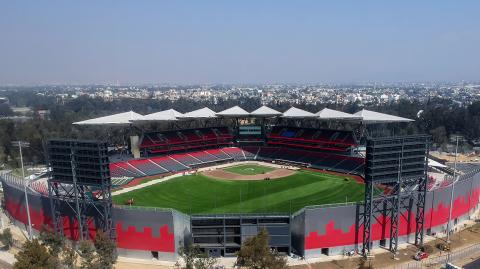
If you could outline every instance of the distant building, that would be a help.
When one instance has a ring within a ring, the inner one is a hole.
[[[50,111],[48,110],[38,110],[37,113],[38,117],[43,120],[48,119],[50,114]]]
[[[5,97],[0,97],[0,105],[5,104],[9,105],[7,104],[9,104],[9,99]]]

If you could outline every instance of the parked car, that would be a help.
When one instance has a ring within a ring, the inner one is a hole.
[[[420,261],[424,259],[428,258],[429,254],[428,256],[428,253],[420,251],[416,253],[414,257],[415,260]]]

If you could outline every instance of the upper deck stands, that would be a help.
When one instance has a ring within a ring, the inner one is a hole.
[[[350,147],[356,146],[356,142],[353,133],[354,132],[323,129],[316,129],[292,127],[275,126],[268,137],[268,145],[279,145],[305,148],[308,149],[316,149],[330,151],[347,151]]]
[[[153,154],[165,153],[173,151],[188,150],[199,148],[202,148],[229,145],[233,143],[233,136],[228,127],[220,127],[216,128],[209,128],[191,129],[171,131],[146,133],[143,136],[139,148],[146,153]]]

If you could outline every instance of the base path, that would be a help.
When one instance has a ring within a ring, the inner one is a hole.
[[[202,171],[201,174],[210,177],[218,179],[235,180],[263,180],[267,178],[272,179],[281,178],[289,176],[295,174],[295,171],[282,168],[280,168],[272,171],[260,174],[252,175],[243,175],[231,172],[226,171],[222,169],[217,169],[209,171]]]

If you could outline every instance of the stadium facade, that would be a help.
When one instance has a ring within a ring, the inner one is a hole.
[[[179,248],[190,243],[197,243],[212,254],[228,256],[233,255],[245,238],[266,227],[271,236],[270,245],[285,253],[293,253],[309,258],[340,254],[346,251],[361,249],[363,238],[363,224],[359,223],[360,203],[345,203],[332,205],[308,206],[292,214],[243,214],[189,215],[175,210],[115,205],[111,211],[119,255],[123,256],[149,259],[176,260]],[[166,131],[144,132],[137,142],[137,159],[117,160],[110,164],[110,175],[119,178],[129,177],[133,179],[122,184],[129,184],[136,179],[181,172],[221,162],[252,160],[283,162],[314,168],[363,175],[364,158],[356,154],[353,147],[358,146],[358,141],[353,132],[281,125],[277,122],[268,127],[263,121],[259,128],[241,128],[237,119],[251,114],[237,107],[223,113],[212,113],[206,110],[179,115],[171,111],[148,117],[157,121],[190,116],[196,119],[203,117],[231,117],[235,119],[233,126],[211,127]],[[424,232],[429,235],[445,232],[449,215],[452,189],[454,184],[452,218],[454,225],[468,218],[478,209],[480,193],[480,171],[473,170],[460,176],[456,182],[452,180],[440,186],[429,186],[426,196]],[[28,224],[27,211],[28,209],[34,230],[39,231],[43,225],[54,225],[48,192],[41,186],[36,185],[28,189],[29,209],[25,204],[24,180],[11,175],[1,175],[4,197],[4,209],[18,226],[24,227]],[[371,224],[371,236],[374,248],[389,245],[391,219],[388,215],[376,213]],[[400,212],[399,223],[399,242],[415,243],[415,205],[410,210]],[[62,227],[64,235],[73,240],[81,238],[75,213],[67,206],[62,206]],[[323,116],[330,119],[380,122],[387,117],[365,112],[356,115],[324,111]],[[308,114],[300,110],[290,110],[282,114],[267,108],[262,108],[259,113],[267,117],[278,117],[283,114],[288,120],[321,117],[322,113]],[[140,119],[138,114],[129,113],[122,116],[131,117],[124,121],[115,116],[107,121],[123,124]],[[96,216],[92,215],[88,228],[89,236],[93,238],[96,232]],[[404,122],[408,119],[390,116],[390,122]],[[94,119],[89,122],[95,124],[102,122]]]

